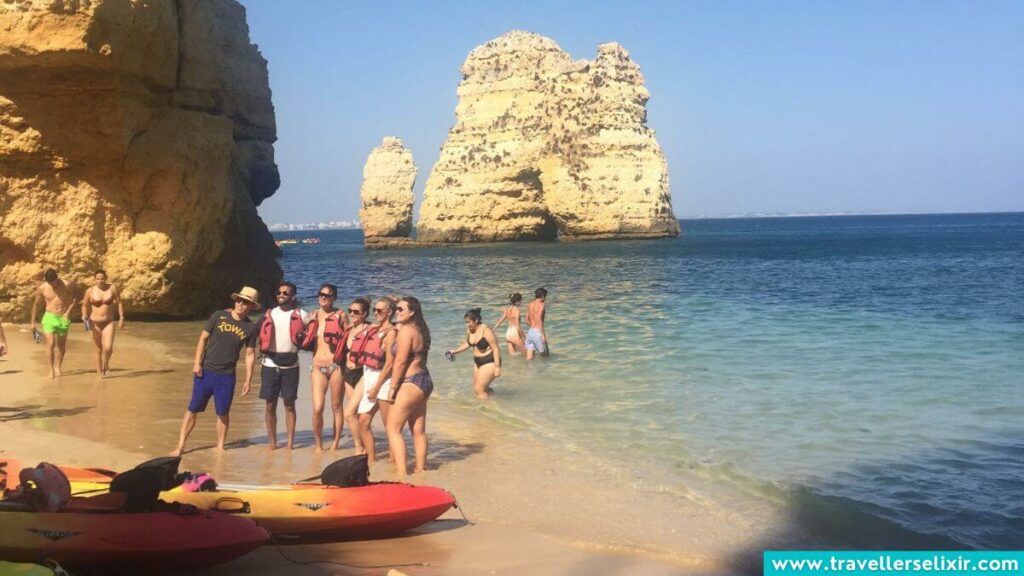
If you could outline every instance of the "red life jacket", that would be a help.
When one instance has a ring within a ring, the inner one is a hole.
[[[356,335],[352,342],[351,347],[348,343],[348,336],[351,328],[346,333],[341,345],[335,350],[334,363],[344,367],[347,354],[349,361],[358,366],[360,363],[360,357],[356,351],[358,347],[365,346],[365,338],[367,333],[377,328],[371,326]]]
[[[325,320],[326,326],[323,335],[325,341],[328,345],[331,352],[334,353],[339,349],[344,347],[339,345],[343,343],[347,335],[347,331],[344,326],[342,313],[339,309],[329,314]],[[305,350],[311,350],[315,352],[318,344],[319,326],[319,310],[312,316],[306,332],[306,336],[299,348]]]
[[[268,309],[260,326],[259,332],[260,352],[265,354],[271,351],[273,347],[275,335],[275,331],[271,317],[271,310]],[[300,348],[306,336],[304,332],[306,327],[303,323],[298,308],[291,311],[290,319],[289,332],[292,344]]]
[[[384,364],[385,355],[382,346],[383,335],[380,334],[378,326],[373,326],[356,336],[352,343],[350,356],[356,363],[375,370],[380,370]]]

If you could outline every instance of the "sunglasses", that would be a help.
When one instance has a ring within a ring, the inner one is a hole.
[[[289,291],[279,291],[278,290],[277,295],[284,296],[290,296],[293,294]]]
[[[375,307],[374,312],[378,314],[383,314],[387,312],[389,310],[386,308],[376,308]]]
[[[255,304],[246,300],[238,299],[236,299],[235,302],[237,304],[243,304],[247,306],[255,306]]]
[[[355,309],[348,309],[348,313],[355,315],[361,315],[365,314],[365,312],[361,310]]]
[[[409,310],[406,308],[400,307],[396,307],[396,311],[399,312],[404,312]]]
[[[317,295],[321,298],[332,298],[330,299],[337,298],[335,294],[324,293],[320,293]]]

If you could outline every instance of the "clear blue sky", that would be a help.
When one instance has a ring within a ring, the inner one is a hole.
[[[593,59],[598,44],[615,40],[627,48],[644,73],[650,93],[647,118],[668,158],[676,216],[769,212],[923,212],[1024,210],[1024,2],[871,1],[867,2],[532,2],[392,2],[244,0],[252,37],[268,61],[279,135],[275,148],[282,179],[281,189],[259,209],[265,221],[291,223],[355,218],[365,158],[386,134],[400,137],[412,151],[419,170],[416,202],[453,120],[460,65],[473,48],[514,28],[549,36],[576,59]]]

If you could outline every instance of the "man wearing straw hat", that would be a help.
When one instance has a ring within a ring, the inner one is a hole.
[[[198,413],[205,411],[209,400],[213,397],[217,418],[218,450],[224,450],[229,424],[229,414],[236,382],[235,370],[242,348],[246,348],[246,373],[241,395],[247,395],[250,390],[256,359],[256,347],[258,343],[258,325],[249,319],[250,312],[259,309],[259,293],[255,288],[243,287],[239,292],[231,294],[234,304],[231,309],[217,311],[209,318],[198,340],[193,368],[194,375],[192,397],[182,422],[178,446],[171,454],[178,457],[183,453],[187,439],[194,427]]]

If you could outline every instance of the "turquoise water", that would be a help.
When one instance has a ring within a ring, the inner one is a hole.
[[[278,237],[320,237],[321,245],[285,245],[282,265],[311,307],[320,281],[337,283],[343,297],[389,293],[413,294],[423,301],[434,342],[430,360],[440,398],[479,410],[504,425],[544,436],[629,469],[641,490],[674,490],[691,479],[726,485],[785,507],[803,527],[832,542],[851,546],[1024,548],[1024,214],[683,220],[684,236],[667,241],[491,245],[389,252],[363,252],[359,231],[289,233]],[[542,284],[550,290],[548,319],[552,358],[528,364],[520,358],[507,359],[494,402],[479,408],[473,398],[468,358],[450,365],[440,353],[464,339],[462,316],[467,308],[480,306],[493,324],[509,291],[521,291],[527,299]]]

